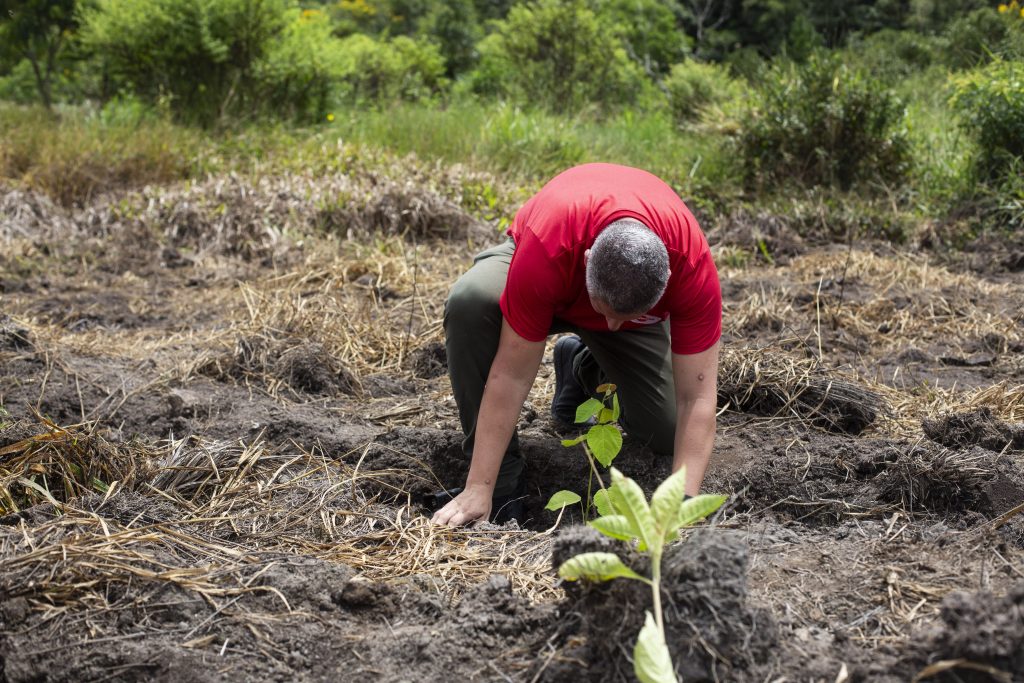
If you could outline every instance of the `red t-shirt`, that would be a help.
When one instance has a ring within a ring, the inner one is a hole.
[[[679,354],[693,354],[707,350],[720,338],[722,313],[720,284],[706,239],[690,211],[676,193],[658,177],[639,169],[609,164],[587,164],[567,170],[550,181],[518,211],[508,232],[514,239],[516,246],[500,302],[502,313],[514,331],[529,341],[545,340],[555,317],[587,330],[608,331],[606,319],[592,308],[585,284],[584,252],[591,247],[598,233],[611,222],[625,217],[639,220],[657,234],[667,248],[671,273],[664,295],[647,314],[624,324],[621,329],[632,329],[670,319],[672,352]]]

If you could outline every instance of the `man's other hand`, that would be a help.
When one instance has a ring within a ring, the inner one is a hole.
[[[433,515],[430,522],[456,527],[478,520],[488,520],[491,511],[493,490],[489,486],[478,485],[468,487]]]

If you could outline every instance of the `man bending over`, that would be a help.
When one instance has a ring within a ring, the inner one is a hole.
[[[548,335],[565,332],[575,334],[558,340],[554,350],[556,389],[551,412],[558,422],[573,423],[576,408],[604,381],[617,385],[623,429],[658,453],[673,454],[672,471],[686,465],[686,494],[698,494],[710,456],[716,428],[717,370],[722,309],[719,281],[706,239],[684,202],[659,178],[642,170],[609,164],[587,164],[565,171],[550,181],[520,209],[508,231],[509,241],[476,255],[473,267],[454,284],[445,307],[444,323],[450,377],[465,437],[463,448],[471,460],[465,488],[433,515],[432,522],[456,526],[480,519],[524,518],[525,470],[515,429],[524,402],[536,377]]]

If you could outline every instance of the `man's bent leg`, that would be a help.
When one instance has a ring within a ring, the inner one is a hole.
[[[498,347],[503,318],[499,305],[499,299],[505,285],[509,266],[514,250],[514,244],[510,241],[484,251],[474,257],[474,264],[453,286],[445,305],[444,324],[449,374],[464,434],[463,449],[468,455],[472,454],[476,423],[488,375]],[[518,451],[518,439],[513,433],[512,442],[507,450],[498,475],[494,493],[495,497],[510,495],[514,490],[523,472],[524,462]]]
[[[574,372],[588,392],[592,392],[601,382],[615,383],[622,411],[619,421],[627,433],[645,443],[656,453],[669,455],[673,453],[676,416],[676,409],[668,324],[664,322],[635,329],[610,332],[576,331],[588,348],[575,358]]]

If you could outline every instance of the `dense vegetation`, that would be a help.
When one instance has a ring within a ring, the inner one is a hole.
[[[114,185],[192,177],[231,163],[315,164],[316,152],[341,137],[348,142],[470,164],[532,184],[572,163],[599,159],[643,166],[665,177],[697,205],[713,213],[751,202],[784,212],[856,213],[865,231],[900,238],[907,223],[924,217],[955,222],[965,235],[985,228],[1018,229],[1024,221],[1024,68],[1024,10],[1017,2],[997,5],[986,0],[603,0],[324,0],[0,0],[0,101],[0,179],[31,185],[69,203]],[[32,105],[52,111],[54,118],[39,115]]]

